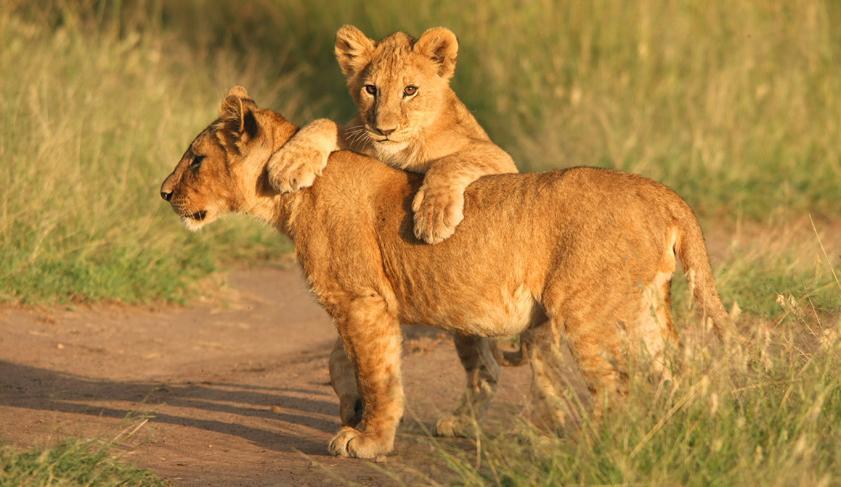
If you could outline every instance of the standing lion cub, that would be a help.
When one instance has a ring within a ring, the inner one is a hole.
[[[333,454],[370,459],[391,452],[404,406],[401,372],[401,322],[433,325],[455,333],[488,337],[525,333],[526,349],[532,370],[535,404],[543,405],[548,420],[563,424],[563,409],[556,407],[565,395],[567,380],[555,367],[562,345],[568,345],[592,393],[597,396],[627,390],[628,354],[642,346],[662,370],[665,350],[679,340],[670,315],[670,282],[680,260],[697,300],[720,334],[730,331],[730,322],[718,295],[700,227],[691,209],[675,192],[651,180],[617,171],[583,167],[537,174],[508,174],[483,177],[466,189],[465,217],[455,235],[438,245],[425,245],[414,238],[408,204],[422,185],[419,176],[388,167],[369,157],[348,151],[333,152],[323,174],[311,187],[279,195],[268,183],[267,162],[292,136],[297,128],[276,112],[259,108],[242,87],[234,87],[223,101],[219,118],[197,135],[161,188],[161,195],[189,227],[195,230],[228,213],[247,213],[272,225],[293,239],[297,258],[316,297],[331,317],[357,373],[357,382],[364,404],[363,421],[356,426],[343,425],[328,446]]]
[[[493,142],[448,84],[455,71],[458,43],[454,32],[440,27],[428,29],[416,40],[399,31],[376,43],[354,26],[343,26],[336,34],[335,54],[358,110],[357,116],[342,130],[331,120],[317,120],[302,128],[269,160],[269,183],[280,192],[291,192],[311,185],[324,168],[332,151],[347,149],[374,157],[396,168],[425,174],[424,181],[412,202],[415,235],[428,243],[436,244],[451,236],[463,218],[465,187],[483,175],[518,172],[511,157]],[[494,356],[500,354],[494,342],[483,338],[455,335],[454,339],[459,358],[467,374],[467,389],[457,410],[436,423],[436,434],[447,436],[466,436],[472,431],[473,417],[483,415],[498,384],[499,369]],[[344,352],[338,345],[331,355],[331,378],[340,400],[343,422],[354,424],[359,420],[358,397],[353,376],[349,374]]]

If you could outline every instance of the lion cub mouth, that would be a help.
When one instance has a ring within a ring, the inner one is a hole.
[[[400,141],[392,139],[387,138],[385,139],[379,139],[381,140],[372,139],[376,147],[380,150],[392,153],[398,152],[404,149],[408,145],[406,141]]]
[[[207,211],[205,210],[201,210],[196,212],[189,215],[189,218],[200,222],[204,220],[207,215]]]
[[[183,224],[188,230],[193,231],[197,231],[208,223],[208,210],[200,210],[195,212],[187,214],[181,214],[181,220]]]

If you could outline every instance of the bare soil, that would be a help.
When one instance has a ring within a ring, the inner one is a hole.
[[[408,408],[397,438],[396,454],[387,458],[385,465],[359,460],[334,458],[327,453],[327,443],[338,427],[338,403],[328,382],[327,357],[337,334],[327,316],[311,297],[297,269],[260,268],[231,272],[221,294],[217,288],[188,307],[132,307],[109,305],[36,308],[0,307],[0,441],[24,447],[49,445],[67,437],[116,439],[116,451],[133,463],[149,468],[178,485],[385,485],[393,483],[385,469],[415,478],[446,479],[440,454],[428,433],[435,418],[454,408],[463,387],[463,373],[448,335],[424,327],[405,327],[403,375]],[[749,225],[730,233],[714,226],[707,239],[714,267],[731,252],[734,241],[755,241],[757,245],[791,241],[816,242],[808,220],[780,227],[758,228]],[[499,394],[483,426],[504,435],[527,402],[529,367],[504,368]],[[841,241],[841,227],[835,222],[817,222],[832,256],[837,255],[833,242]],[[474,447],[469,440],[436,440],[468,451]]]
[[[328,382],[327,356],[337,335],[328,317],[313,300],[298,271],[268,268],[236,271],[228,275],[225,294],[216,293],[188,307],[128,307],[116,305],[35,309],[0,308],[0,441],[23,447],[50,445],[66,437],[117,439],[115,451],[132,463],[147,467],[177,485],[324,485],[354,483],[379,486],[392,483],[382,468],[405,473],[415,471],[439,480],[445,475],[428,432],[435,418],[456,405],[464,377],[449,336],[427,328],[406,327],[404,373],[408,410],[398,436],[396,453],[381,464],[329,456],[326,445],[338,426],[338,403]],[[500,428],[512,425],[528,390],[528,367],[504,369],[500,395],[488,420]],[[442,440],[467,449],[472,448],[469,440]]]

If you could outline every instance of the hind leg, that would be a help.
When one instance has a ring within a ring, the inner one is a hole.
[[[603,413],[609,398],[613,396],[624,396],[627,392],[627,379],[626,366],[622,348],[623,340],[618,325],[603,324],[611,322],[602,320],[588,321],[571,319],[566,321],[566,333],[569,343],[571,353],[576,360],[589,389],[593,400],[595,418],[600,417]]]
[[[671,283],[670,279],[656,280],[644,291],[642,298],[642,309],[638,323],[632,329],[630,334],[633,341],[630,344],[633,352],[640,342],[645,349],[645,353],[650,360],[652,369],[658,379],[671,379],[671,372],[669,366],[669,353],[679,347],[679,339],[672,321],[670,297]]]
[[[499,378],[500,370],[493,353],[495,342],[486,338],[454,334],[454,340],[459,358],[466,374],[467,386],[459,405],[453,413],[437,421],[435,427],[435,434],[439,436],[451,437],[455,436],[468,437],[473,435],[475,421],[485,413],[496,390]]]
[[[573,402],[570,395],[575,393],[568,379],[568,373],[563,366],[565,361],[562,351],[561,325],[553,320],[548,320],[542,324],[528,330],[521,338],[532,372],[532,392],[533,400],[530,414],[532,422],[540,428],[551,431],[559,431],[567,425]]]

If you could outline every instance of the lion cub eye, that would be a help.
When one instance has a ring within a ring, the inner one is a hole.
[[[375,85],[367,84],[364,86],[365,90],[368,94],[375,95],[377,91],[377,89]]]
[[[195,171],[199,169],[205,157],[206,156],[200,155],[196,155],[190,164],[190,169]]]
[[[412,96],[417,93],[418,88],[413,85],[409,85],[404,88],[403,93],[405,97]]]

